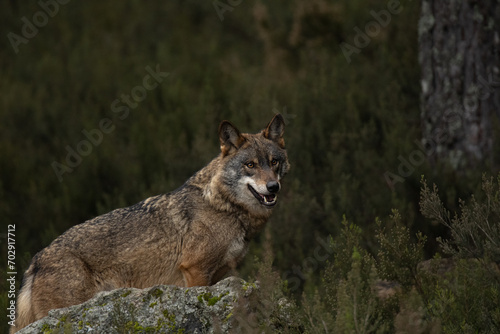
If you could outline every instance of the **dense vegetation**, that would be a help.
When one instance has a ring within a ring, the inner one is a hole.
[[[481,193],[481,175],[496,176],[499,156],[473,170],[454,171],[446,162],[429,165],[420,149],[419,67],[417,57],[418,2],[402,2],[397,14],[390,15],[388,24],[371,34],[367,44],[346,57],[340,45],[355,45],[359,30],[376,21],[374,14],[387,9],[390,1],[275,1],[271,2],[119,1],[90,1],[61,3],[31,37],[17,43],[9,33],[26,36],[26,21],[40,20],[42,8],[38,2],[1,2],[0,7],[2,46],[0,50],[0,86],[2,93],[0,113],[0,212],[3,220],[1,270],[6,268],[6,225],[16,224],[16,264],[19,282],[32,256],[69,227],[116,208],[130,205],[150,196],[173,190],[218,154],[217,124],[227,118],[246,132],[261,129],[277,111],[287,119],[286,141],[292,168],[284,183],[280,202],[265,232],[254,243],[238,274],[250,280],[265,267],[252,260],[272,256],[264,270],[276,286],[287,280],[287,293],[297,301],[298,312],[303,318],[302,328],[314,332],[356,332],[393,331],[417,316],[428,329],[452,332],[458,325],[463,331],[499,328],[498,289],[499,276],[488,264],[498,260],[498,210],[490,220],[497,232],[479,240],[484,246],[469,249],[466,230],[481,234],[481,229],[470,224],[485,217],[478,203],[498,203],[497,190]],[[416,270],[418,262],[440,256],[454,259],[453,280]],[[433,205],[444,213],[437,196],[420,182],[423,174],[429,184],[437,184],[444,207],[459,212],[459,197],[467,201],[474,192],[478,200],[455,220],[432,212]],[[396,296],[383,301],[371,291],[379,278],[398,282]],[[154,88],[142,80],[153,71],[163,72]],[[363,324],[349,311],[360,305],[366,320]],[[491,324],[475,317],[480,311],[490,315]],[[92,133],[94,142],[89,146],[82,143]],[[8,301],[2,293],[2,311]],[[83,152],[79,160],[71,151]],[[136,103],[125,96],[136,96]]]

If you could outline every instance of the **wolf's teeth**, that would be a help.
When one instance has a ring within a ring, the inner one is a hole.
[[[276,202],[277,196],[278,195],[274,194],[265,195],[258,192],[249,184],[248,183],[248,187],[251,193],[263,204],[270,206],[274,205]]]
[[[264,201],[267,203],[271,203],[275,201],[276,197],[274,194],[274,196],[272,195],[264,195]]]

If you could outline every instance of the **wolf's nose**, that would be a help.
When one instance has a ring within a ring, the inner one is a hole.
[[[266,184],[266,186],[268,191],[272,193],[277,193],[280,189],[280,184],[278,182],[274,181],[271,181]]]

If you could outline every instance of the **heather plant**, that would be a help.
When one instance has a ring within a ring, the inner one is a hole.
[[[418,265],[423,259],[423,252],[425,244],[427,238],[420,231],[416,235],[416,240],[412,239],[409,228],[403,224],[401,216],[397,210],[393,210],[389,224],[385,225],[377,218],[378,232],[376,236],[379,246],[377,256],[379,271],[382,279],[398,282],[405,290],[409,290],[413,287],[421,288],[417,269]]]
[[[426,266],[422,276],[426,281],[423,293],[424,297],[427,302],[426,308],[429,316],[439,319],[444,333],[473,332],[496,333],[500,332],[500,269],[499,265],[500,257],[500,201],[499,194],[500,174],[496,181],[483,175],[482,184],[482,194],[472,195],[469,201],[460,200],[460,212],[452,214],[447,210],[440,199],[436,184],[431,189],[427,186],[427,182],[422,177],[422,188],[420,202],[422,214],[428,218],[438,222],[449,228],[451,235],[449,239],[438,239],[444,254],[450,258],[442,259],[437,258]]]
[[[459,258],[474,258],[489,261],[500,262],[500,200],[499,196],[500,186],[500,173],[495,183],[492,178],[488,179],[485,175],[482,179],[482,190],[481,199],[477,199],[473,194],[468,204],[465,200],[460,200],[460,213],[455,213],[453,218],[450,213],[439,198],[438,189],[436,185],[433,186],[432,190],[428,187],[426,181],[422,178],[422,190],[420,199],[420,203],[422,214],[429,219],[435,220],[450,229],[451,235],[450,239],[437,238],[445,254]]]
[[[376,285],[380,278],[375,258],[366,251],[361,244],[362,229],[355,224],[351,223],[344,217],[340,234],[331,240],[331,246],[334,250],[335,256],[334,260],[330,262],[324,273],[322,286],[323,298],[317,292],[313,297],[303,296],[303,303],[304,312],[306,319],[305,323],[309,333],[386,333],[392,326],[392,305],[390,301],[379,298],[376,291]]]
[[[273,266],[274,257],[271,246],[271,239],[268,228],[265,232],[265,240],[261,259],[257,258],[254,259],[256,271],[253,275],[254,279],[248,282],[243,288],[245,292],[250,289],[254,291],[243,305],[241,300],[231,315],[233,323],[231,333],[302,333],[303,329],[301,312],[297,306],[287,287],[287,282],[281,279],[279,273]]]
[[[480,261],[460,259],[451,263],[444,273],[437,273],[431,270],[425,273],[425,283],[422,297],[425,303],[425,318],[432,319],[441,327],[442,333],[498,333],[500,329],[500,307],[499,303],[500,293],[500,274],[497,268],[487,268]],[[439,267],[435,264],[435,268]]]

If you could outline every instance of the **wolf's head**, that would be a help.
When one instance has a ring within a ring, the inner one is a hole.
[[[277,195],[281,188],[280,182],[289,169],[288,161],[283,136],[285,123],[281,115],[277,114],[271,121],[264,130],[256,134],[241,133],[234,125],[227,121],[221,123],[219,129],[219,135],[221,146],[221,157],[222,173],[218,175],[223,189],[227,194],[227,198],[244,207],[251,213],[257,215],[268,215],[270,210],[277,202]]]

